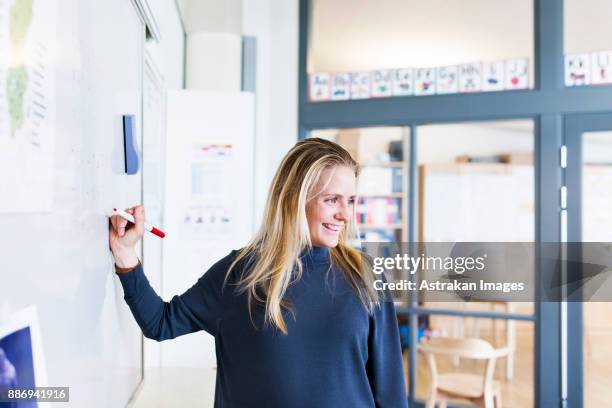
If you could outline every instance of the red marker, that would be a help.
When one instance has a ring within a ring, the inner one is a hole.
[[[135,223],[135,221],[134,217],[130,214],[124,211],[120,210],[116,208],[112,208],[112,213],[121,217],[133,223]],[[165,233],[164,232],[149,224],[145,222],[144,225],[145,229],[150,232],[160,237],[160,238],[164,238],[165,237]]]

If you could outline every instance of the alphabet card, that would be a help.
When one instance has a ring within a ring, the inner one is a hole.
[[[435,94],[435,68],[420,68],[416,69],[415,76],[415,86],[414,95],[431,95]]]
[[[332,75],[332,87],[331,100],[346,100],[350,99],[350,73],[337,73]]]
[[[441,67],[437,68],[436,85],[436,94],[450,94],[458,92],[458,66],[448,66],[446,67]]]
[[[528,59],[512,59],[510,60],[506,60],[505,65],[505,90],[527,89],[529,85],[528,64]]]
[[[365,99],[369,98],[371,93],[370,88],[370,72],[355,72],[351,74],[351,99]]]
[[[603,52],[596,52],[591,54],[591,83],[599,85],[604,84],[612,84],[612,51],[605,51]]]
[[[565,86],[581,86],[590,84],[590,55],[585,53],[581,54],[571,54],[565,55]]]
[[[414,91],[413,80],[413,69],[409,68],[404,69],[399,69],[393,70],[393,77],[392,94],[395,96],[401,96],[412,95]]]
[[[459,92],[479,92],[481,89],[482,75],[481,71],[482,67],[480,63],[472,63],[468,64],[464,64],[459,66]]]
[[[483,63],[482,70],[483,70],[482,81],[482,91],[500,91],[504,90],[505,85],[504,81],[504,77],[505,65],[503,61],[498,61],[500,62]]]
[[[330,99],[330,75],[327,73],[316,73],[310,75],[309,93],[311,101],[326,101]]]
[[[392,70],[376,70],[372,72],[372,82],[371,97],[388,97],[392,96]]]

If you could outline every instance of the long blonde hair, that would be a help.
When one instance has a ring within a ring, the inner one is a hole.
[[[347,151],[339,145],[330,141],[318,138],[309,138],[299,142],[285,155],[272,181],[267,200],[262,225],[250,243],[241,250],[230,266],[226,279],[239,261],[249,259],[247,270],[240,278],[237,283],[239,290],[248,293],[249,312],[252,319],[251,308],[254,301],[265,305],[265,323],[271,323],[284,334],[288,333],[287,325],[282,314],[282,309],[291,310],[290,305],[283,299],[290,282],[300,279],[303,267],[300,256],[303,251],[312,247],[306,212],[306,202],[320,192],[313,191],[325,170],[341,166],[350,167],[358,177],[360,167]],[[373,276],[370,271],[371,265],[359,250],[351,248],[347,243],[349,239],[356,238],[357,234],[353,210],[353,216],[339,235],[338,245],[330,250],[331,262],[340,269],[367,309],[371,314],[380,301],[379,295],[373,286]]]

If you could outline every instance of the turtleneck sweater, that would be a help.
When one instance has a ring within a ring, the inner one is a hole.
[[[332,263],[328,248],[314,247],[301,253],[303,268],[301,277],[290,284],[284,298],[291,306],[291,310],[282,310],[288,329],[287,336],[264,320],[264,306],[253,304],[250,316],[247,293],[237,291],[236,283],[244,271],[246,262],[239,262],[224,282],[228,270],[239,251],[233,251],[215,264],[186,292],[165,303],[150,286],[140,263],[133,271],[119,275],[126,301],[146,337],[160,341],[202,330],[214,335],[217,361],[215,408],[324,408],[407,407],[403,367],[396,316],[393,302],[383,301],[370,314],[339,268]]]

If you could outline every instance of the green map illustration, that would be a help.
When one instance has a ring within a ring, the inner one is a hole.
[[[23,126],[24,122],[24,96],[28,83],[28,73],[24,56],[25,41],[27,34],[32,22],[32,8],[33,0],[16,0],[10,10],[9,29],[10,48],[9,67],[7,74],[6,90],[7,94],[11,137],[15,137],[15,132]]]

